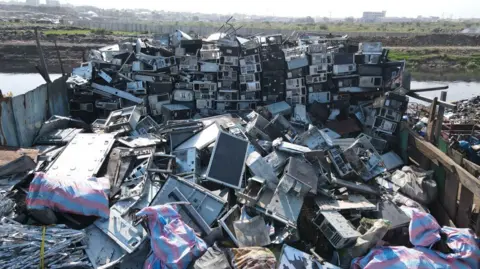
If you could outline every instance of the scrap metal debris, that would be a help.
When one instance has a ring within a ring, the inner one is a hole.
[[[8,151],[12,157],[0,158],[1,213],[17,221],[1,221],[0,268],[37,268],[41,258],[51,269],[83,264],[95,268],[187,268],[190,264],[197,268],[208,268],[214,264],[221,268],[323,268],[348,267],[355,257],[354,265],[368,263],[369,250],[380,243],[407,244],[411,216],[406,206],[424,210],[435,198],[437,185],[429,177],[432,171],[422,171],[408,164],[398,153],[398,136],[409,101],[403,83],[405,61],[389,61],[388,51],[378,42],[354,44],[346,37],[299,34],[285,40],[282,35],[236,36],[234,29],[199,40],[179,30],[158,40],[142,39],[92,51],[87,62],[75,69],[68,81],[71,118],[54,116],[44,124],[32,146],[37,147],[31,159],[17,149]],[[61,226],[47,227],[43,238],[40,224],[60,223],[79,230],[71,230]],[[51,182],[39,179],[58,179],[54,189]],[[31,206],[34,198],[39,207]]]

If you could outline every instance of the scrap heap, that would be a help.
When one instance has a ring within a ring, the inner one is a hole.
[[[371,248],[384,241],[394,245],[408,245],[408,229],[412,215],[404,206],[413,207],[421,213],[435,199],[436,187],[432,172],[406,166],[395,152],[400,123],[409,102],[401,83],[404,62],[389,62],[388,53],[379,43],[349,44],[346,37],[300,36],[283,40],[281,35],[242,38],[229,34],[215,34],[206,39],[194,39],[180,31],[153,41],[141,40],[91,51],[88,62],[75,69],[69,79],[71,118],[55,116],[43,125],[34,143],[40,157],[28,167],[15,161],[0,166],[0,173],[12,186],[6,194],[11,208],[2,213],[8,226],[16,225],[27,231],[30,226],[17,223],[66,224],[69,228],[84,229],[77,237],[84,237],[83,244],[71,239],[71,251],[84,249],[87,257],[72,256],[70,263],[87,264],[95,268],[142,268],[143,264],[160,268],[186,268],[190,263],[196,268],[251,268],[252,264],[267,268],[312,268],[313,264],[330,268],[349,267],[353,259],[366,255]],[[31,245],[30,252],[39,254],[40,245]],[[278,261],[272,252],[281,252]],[[14,204],[26,199],[22,207]],[[16,240],[28,240],[27,235]]]

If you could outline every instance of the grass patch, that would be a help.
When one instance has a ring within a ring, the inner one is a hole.
[[[106,35],[127,36],[137,36],[141,34],[142,33],[136,32],[112,31],[110,31],[102,29],[80,29],[68,30],[56,29],[52,29],[50,30],[42,30],[43,34],[48,35],[88,35],[92,34],[99,35]]]
[[[51,30],[45,30],[41,32],[46,35],[87,35],[91,33],[91,30],[65,30],[57,29],[53,29]]]
[[[389,59],[394,60],[406,60],[407,66],[411,67],[415,67],[420,64],[436,64],[438,63],[446,65],[453,66],[459,65],[468,70],[476,70],[480,68],[480,54],[476,53],[472,53],[470,54],[460,50],[458,53],[450,51],[448,52],[442,51],[441,49],[409,50],[402,50],[400,51],[392,49],[389,54]]]

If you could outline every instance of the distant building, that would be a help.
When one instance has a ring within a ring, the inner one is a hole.
[[[33,6],[38,6],[40,5],[40,1],[38,0],[26,0],[26,5]]]
[[[49,6],[54,6],[59,7],[60,5],[60,1],[58,0],[46,0],[46,5]]]
[[[367,22],[375,22],[379,20],[380,18],[384,18],[386,15],[386,11],[381,11],[383,12],[363,12],[362,21]]]

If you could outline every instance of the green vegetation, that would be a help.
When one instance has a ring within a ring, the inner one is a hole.
[[[428,22],[415,22],[393,23],[362,23],[350,21],[336,22],[324,22],[314,23],[309,20],[303,20],[292,20],[292,22],[277,22],[261,21],[251,22],[244,21],[233,22],[235,27],[266,29],[309,31],[344,32],[388,32],[393,33],[397,32],[408,33],[453,33],[458,32],[466,28],[473,28],[480,27],[480,21],[450,21]],[[145,21],[138,24],[173,26],[194,26],[215,27],[219,28],[223,23],[219,22],[190,21]],[[0,22],[0,25],[34,26],[36,24],[16,22]],[[35,26],[50,26],[38,24]],[[70,32],[64,34],[75,34]],[[49,34],[58,34],[52,32]]]
[[[468,21],[459,22],[455,21],[425,22],[390,23],[374,23],[342,22],[303,23],[295,22],[273,22],[266,21],[262,22],[233,22],[235,27],[267,29],[311,31],[344,32],[383,32],[422,33],[453,33],[458,32],[466,28],[474,27],[480,27],[480,22]],[[219,22],[187,21],[169,22],[143,22],[143,24],[158,24],[168,26],[192,26],[219,27],[223,24]]]
[[[92,34],[97,35],[106,35],[127,36],[137,36],[141,34],[145,34],[146,33],[133,32],[115,31],[111,31],[103,29],[76,29],[72,30],[56,29],[52,29],[48,30],[42,30],[43,34],[48,35],[88,35]]]
[[[432,48],[410,49],[392,49],[389,54],[389,58],[392,60],[406,60],[409,68],[414,70],[422,65],[423,67],[428,66],[443,67],[449,69],[455,69],[459,70],[463,69],[469,71],[478,70],[480,67],[480,57],[479,50],[467,50],[460,47],[455,49]]]

